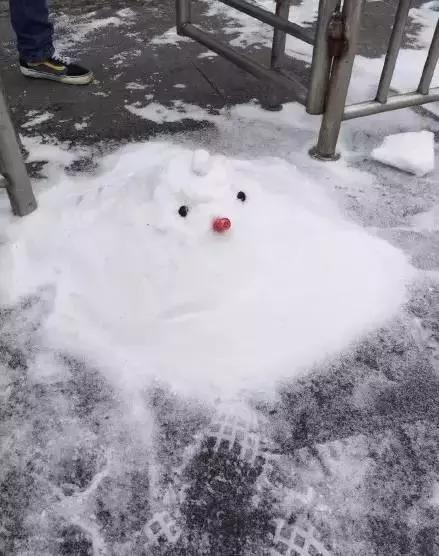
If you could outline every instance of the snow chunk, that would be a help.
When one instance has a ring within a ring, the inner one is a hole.
[[[196,174],[200,176],[206,176],[209,172],[211,166],[210,162],[210,156],[209,152],[203,149],[198,149],[193,153],[192,164],[192,171]]]
[[[434,134],[429,131],[421,131],[419,132],[409,132],[396,134],[385,137],[381,146],[373,150],[372,154],[372,158],[383,163],[397,168],[406,172],[414,174],[418,176],[423,176],[434,170]]]

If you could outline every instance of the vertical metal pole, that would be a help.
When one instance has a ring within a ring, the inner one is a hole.
[[[338,4],[339,0],[320,0],[319,4],[318,17],[316,32],[316,41],[313,49],[313,53],[310,84],[306,108],[307,112],[311,114],[322,114],[324,109],[330,74],[332,59],[329,50],[328,30],[330,22]]]
[[[325,111],[323,116],[317,145],[309,153],[320,160],[334,160],[339,157],[336,153],[336,147],[344,112],[347,94],[352,73],[353,65],[357,49],[363,5],[363,0],[345,0],[342,13],[344,18],[347,47],[340,57],[334,60],[331,75]]]
[[[274,70],[279,70],[282,68],[285,56],[286,33],[274,27],[271,55],[271,68]],[[267,93],[268,102],[263,104],[263,106],[266,110],[273,111],[278,111],[282,110],[282,104],[280,100],[276,84],[272,83],[268,83]],[[290,0],[276,0],[276,6],[275,15],[284,19],[289,20]]]
[[[179,34],[184,34],[184,26],[191,22],[191,0],[176,0],[176,10],[177,32]]]
[[[36,209],[37,205],[32,189],[30,181],[22,156],[19,143],[11,120],[6,102],[2,83],[0,78],[0,173],[6,178],[6,188],[13,212],[19,216],[24,216],[30,213]]]
[[[279,69],[282,67],[285,54],[286,36],[285,32],[275,28],[274,30],[272,47],[271,58],[271,69]],[[290,0],[276,0],[276,8],[275,15],[287,20],[289,19],[290,4]]]
[[[386,103],[390,86],[401,44],[412,0],[400,0],[395,17],[395,22],[393,27],[391,36],[377,92],[376,100],[381,103]]]
[[[438,21],[430,47],[429,51],[418,88],[418,92],[424,95],[428,94],[430,86],[434,73],[439,57],[439,21]]]

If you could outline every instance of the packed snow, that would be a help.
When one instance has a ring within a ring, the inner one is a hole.
[[[52,349],[79,352],[107,371],[122,389],[135,390],[157,378],[177,389],[200,390],[206,395],[235,392],[242,388],[274,388],[277,379],[291,378],[311,365],[340,350],[392,317],[404,301],[411,268],[402,252],[346,220],[319,185],[302,174],[293,165],[279,159],[241,160],[191,150],[167,143],[150,143],[127,147],[104,159],[99,174],[92,179],[66,178],[40,196],[40,209],[33,215],[11,226],[1,254],[11,270],[2,274],[2,297],[13,303],[47,285],[55,287],[54,307],[44,334]],[[214,232],[211,225],[217,216],[231,220],[231,230],[221,235]],[[179,207],[188,207],[185,217],[179,214]]]
[[[408,132],[387,136],[381,145],[372,151],[372,156],[375,160],[421,177],[433,171],[435,163],[434,150],[434,134],[429,131],[421,131],[419,132]]]

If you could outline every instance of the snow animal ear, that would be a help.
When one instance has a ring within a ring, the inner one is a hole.
[[[199,176],[206,176],[210,171],[212,167],[212,160],[209,152],[203,149],[198,149],[193,152],[192,159],[191,168],[193,173]]]

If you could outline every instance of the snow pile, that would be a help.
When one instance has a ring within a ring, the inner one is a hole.
[[[104,159],[100,173],[91,179],[66,177],[40,195],[40,210],[10,227],[1,249],[0,295],[11,302],[35,291],[41,285],[54,284],[56,292],[50,317],[46,323],[42,340],[48,349],[65,350],[98,365],[117,386],[128,394],[138,391],[154,378],[168,382],[173,388],[215,394],[229,394],[243,388],[268,389],[279,379],[293,376],[323,358],[342,349],[363,334],[386,321],[404,302],[406,285],[412,270],[402,252],[345,220],[325,192],[292,165],[279,159],[237,160],[182,148],[168,143],[131,145]],[[224,233],[214,233],[212,223],[217,217],[230,219],[231,229]]]
[[[414,174],[418,176],[423,176],[434,170],[434,134],[429,131],[422,131],[418,132],[408,132],[395,134],[385,137],[382,145],[372,151],[372,158],[380,162],[394,167],[406,172]]]

